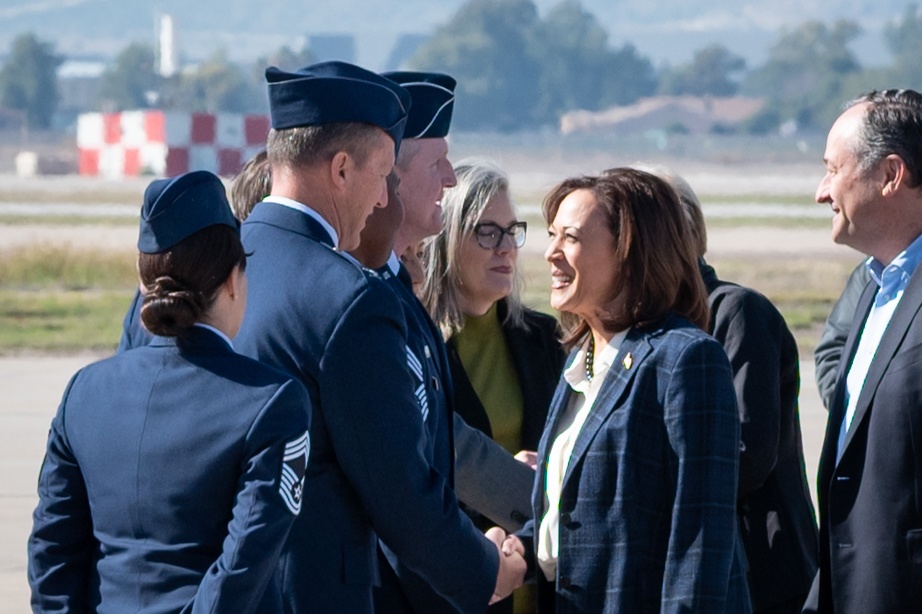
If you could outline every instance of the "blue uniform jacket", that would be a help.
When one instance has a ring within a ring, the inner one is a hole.
[[[631,330],[622,344],[574,447],[562,485],[556,585],[539,590],[539,611],[574,612],[703,612],[737,614],[751,611],[736,520],[736,501],[740,426],[732,377],[726,354],[716,341],[682,318],[671,316],[658,327]],[[544,516],[547,459],[572,389],[562,377],[552,402],[547,425],[538,450],[539,463],[533,496],[534,516],[521,533],[528,548],[533,547],[534,526]],[[547,584],[539,568],[539,584]]]
[[[138,288],[135,294],[123,320],[123,331],[117,351],[122,352],[132,348],[144,346],[149,344],[153,337],[150,332],[145,329],[142,324],[140,311],[143,304],[143,298]]]
[[[291,612],[372,612],[372,586],[379,581],[377,537],[386,543],[399,558],[463,612],[482,611],[493,591],[498,567],[497,548],[477,532],[460,510],[448,480],[428,462],[426,433],[407,360],[407,325],[399,300],[385,282],[334,251],[322,226],[304,213],[267,200],[258,204],[241,229],[245,248],[252,254],[248,261],[249,304],[237,342],[241,351],[295,375],[307,386],[314,409],[311,458],[305,480],[305,498],[310,500],[296,522],[282,558],[282,589]]]
[[[184,341],[154,337],[152,344],[85,367],[72,378],[53,423],[39,480],[39,502],[29,543],[29,578],[35,611],[160,612],[271,612],[279,610],[278,594],[266,590],[277,568],[277,560],[300,505],[300,483],[309,442],[305,436],[310,420],[308,396],[302,385],[283,374],[233,352],[223,339],[207,329],[195,327]]]

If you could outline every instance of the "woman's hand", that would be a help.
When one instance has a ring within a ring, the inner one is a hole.
[[[521,450],[513,457],[517,460],[528,465],[531,469],[536,469],[537,463],[537,455],[535,451]]]

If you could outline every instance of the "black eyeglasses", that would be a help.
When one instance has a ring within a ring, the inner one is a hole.
[[[519,221],[512,224],[505,228],[493,222],[486,222],[476,224],[473,229],[474,236],[479,246],[485,249],[491,250],[499,247],[502,243],[504,236],[508,235],[512,239],[513,245],[517,248],[523,247],[526,238],[527,222],[523,221]]]

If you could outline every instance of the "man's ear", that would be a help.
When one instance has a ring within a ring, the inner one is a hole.
[[[351,156],[346,151],[338,151],[333,157],[330,162],[330,175],[333,185],[340,189],[344,187],[347,180],[347,176],[351,171],[354,164]]]
[[[881,167],[884,182],[880,192],[884,196],[889,196],[894,194],[901,188],[908,187],[909,174],[905,162],[899,155],[892,154],[881,160]]]

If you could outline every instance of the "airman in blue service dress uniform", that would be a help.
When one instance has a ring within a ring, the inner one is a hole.
[[[306,384],[314,405],[311,460],[305,479],[305,498],[310,501],[296,522],[282,557],[282,588],[288,612],[373,612],[372,588],[378,581],[377,537],[385,541],[401,559],[462,612],[482,612],[495,590],[503,590],[519,570],[500,560],[498,546],[481,536],[461,512],[448,482],[425,458],[425,431],[407,362],[407,325],[398,299],[382,280],[336,250],[354,250],[367,216],[386,199],[385,177],[390,173],[410,102],[407,92],[387,79],[347,63],[327,61],[289,74],[274,68],[267,69],[272,127],[267,144],[273,179],[272,194],[257,205],[243,226],[243,240],[250,257],[252,299],[238,339],[242,351],[296,375]]]
[[[236,332],[246,302],[245,255],[219,178],[200,170],[174,179],[154,181],[146,192],[141,221],[139,270],[147,287],[157,286],[145,299],[157,332],[178,332],[176,337],[155,336],[149,346],[125,352],[84,368],[71,379],[52,425],[39,481],[39,502],[29,543],[29,576],[34,611],[109,612],[276,612],[281,606],[273,580],[282,546],[300,509],[302,483],[309,446],[310,401],[303,386],[291,377],[234,352],[228,337]],[[183,262],[212,276],[209,282],[177,276]],[[176,304],[197,302],[185,323],[175,324]],[[190,253],[211,258],[207,265],[189,258]],[[147,262],[153,262],[154,279],[147,279]]]
[[[376,271],[398,296],[406,318],[408,333],[407,356],[421,415],[427,430],[427,457],[434,468],[454,486],[455,463],[464,464],[472,459],[457,457],[454,450],[454,427],[453,388],[446,350],[441,334],[413,292],[410,276],[395,252],[391,252],[387,264]],[[411,103],[402,142],[405,150],[409,139],[431,139],[443,142],[449,131],[454,101],[455,80],[447,74],[405,71],[382,74],[400,85],[410,93]],[[398,556],[382,541],[382,583],[375,593],[376,612],[452,612],[457,611],[421,578],[400,561]],[[389,200],[399,193],[420,211],[409,210],[400,216],[402,223],[412,225],[412,216],[427,216],[436,203],[419,203],[420,195],[406,192],[419,184],[419,178],[410,175],[433,172],[427,158],[422,164],[398,162],[396,173],[404,187],[389,191]],[[506,472],[504,482],[510,490],[521,484],[522,510],[528,511],[527,494],[533,481],[533,472],[507,454],[506,469],[510,465],[521,472]],[[454,177],[446,160],[447,174],[435,169],[433,187],[437,192],[444,185],[453,185]],[[371,219],[362,234],[363,244],[367,234],[392,233],[392,226]],[[463,438],[470,427],[462,423],[457,425]],[[405,210],[405,202],[388,201],[388,208],[396,205]],[[414,241],[424,239],[425,235],[416,234],[410,238]],[[477,477],[481,477],[485,468],[477,467]],[[375,243],[388,243],[379,236]],[[496,493],[483,493],[493,500]]]

